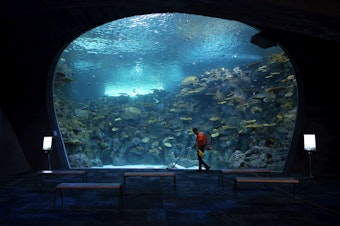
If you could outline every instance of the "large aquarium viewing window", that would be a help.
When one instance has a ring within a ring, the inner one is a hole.
[[[53,95],[54,111],[62,142],[70,167],[137,168],[154,168],[199,169],[196,150],[189,148],[195,144],[195,136],[191,129],[195,127],[202,132],[210,132],[212,140],[212,150],[205,150],[204,160],[214,169],[229,168],[266,168],[277,171],[283,171],[291,145],[297,117],[297,85],[294,69],[290,60],[279,44],[268,48],[262,48],[251,43],[251,37],[259,33],[257,29],[240,22],[203,16],[178,13],[161,13],[129,17],[110,22],[94,28],[79,36],[63,49],[53,71]]]

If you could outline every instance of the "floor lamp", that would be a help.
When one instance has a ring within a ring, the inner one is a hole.
[[[308,152],[309,164],[309,174],[310,178],[313,178],[312,167],[312,153],[316,151],[316,139],[315,134],[304,134],[304,150]]]
[[[46,155],[47,153],[48,165],[48,169],[51,170],[51,158],[50,156],[52,152],[52,143],[53,141],[52,136],[45,136],[43,139],[43,145],[42,150]]]

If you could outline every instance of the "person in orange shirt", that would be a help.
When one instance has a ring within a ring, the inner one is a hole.
[[[196,136],[196,144],[191,148],[197,148],[197,156],[199,163],[199,167],[198,171],[202,171],[202,164],[205,168],[207,172],[210,168],[210,167],[203,159],[205,148],[205,140],[204,133],[200,132],[199,132],[197,128],[193,128],[192,130],[193,132]]]

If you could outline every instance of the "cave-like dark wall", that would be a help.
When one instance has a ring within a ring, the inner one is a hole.
[[[281,43],[286,46],[291,58],[297,66],[297,72],[299,77],[301,77],[300,91],[301,103],[301,114],[298,121],[301,121],[301,131],[296,134],[299,138],[295,148],[287,165],[287,173],[292,173],[305,175],[309,176],[310,170],[308,152],[304,151],[303,144],[303,134],[316,134],[317,150],[311,155],[312,163],[312,173],[314,177],[323,176],[340,176],[340,170],[339,164],[340,157],[340,153],[337,149],[339,142],[339,110],[337,106],[337,102],[339,86],[335,79],[337,72],[338,58],[334,57],[340,50],[340,44],[331,42],[325,42],[321,40],[297,35],[285,35]]]
[[[313,155],[313,171],[317,176],[339,175],[339,156],[337,148],[339,143],[338,139],[339,135],[337,102],[339,86],[335,80],[338,73],[337,56],[340,50],[339,41],[332,40],[337,34],[333,28],[338,29],[340,16],[333,18],[335,9],[330,8],[329,15],[322,10],[309,16],[305,13],[318,9],[314,7],[302,12],[300,7],[291,7],[292,0],[280,5],[275,1],[258,0],[250,1],[216,1],[190,0],[156,1],[149,0],[143,1],[99,0],[94,2],[73,0],[65,1],[39,1],[34,4],[13,0],[1,7],[2,13],[0,18],[2,31],[0,38],[2,46],[1,107],[7,116],[31,169],[38,169],[47,168],[46,156],[42,155],[41,148],[42,137],[47,134],[52,134],[49,117],[46,105],[46,93],[47,77],[54,59],[62,48],[79,35],[89,29],[106,22],[128,16],[157,12],[185,12],[238,20],[252,24],[274,35],[284,46],[297,65],[301,81],[303,110],[299,118],[302,124],[296,135],[298,139],[285,171],[289,173],[308,175],[308,157],[303,150],[302,133],[313,133],[317,134],[318,151]],[[57,154],[52,153],[52,168],[64,168]],[[0,156],[3,159],[9,156]],[[315,33],[317,37],[311,38]]]

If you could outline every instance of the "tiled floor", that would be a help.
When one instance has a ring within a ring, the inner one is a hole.
[[[272,186],[261,184],[239,184],[238,200],[233,199],[233,175],[225,176],[225,190],[218,183],[218,171],[199,172],[192,170],[173,170],[176,174],[177,183],[174,190],[172,177],[128,178],[123,194],[122,206],[119,205],[119,190],[67,190],[63,192],[64,205],[61,207],[60,196],[57,196],[56,208],[53,204],[55,191],[55,185],[59,182],[81,182],[81,178],[77,176],[45,176],[43,187],[37,190],[34,184],[35,172],[29,172],[0,179],[0,199],[1,203],[0,226],[29,225],[83,225],[102,225],[148,225],[152,226],[163,225],[175,226],[188,225],[233,225],[237,226],[248,225],[337,225],[340,221],[340,178],[320,178],[296,177],[300,179],[300,183],[297,187],[295,199],[292,195],[292,184],[279,184]],[[88,169],[88,182],[123,182],[123,172],[134,170],[119,169]]]

